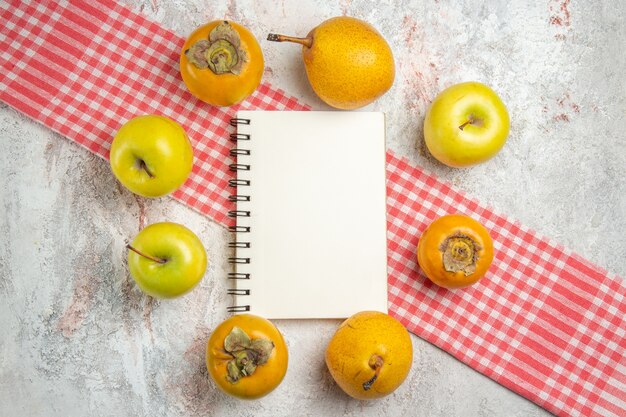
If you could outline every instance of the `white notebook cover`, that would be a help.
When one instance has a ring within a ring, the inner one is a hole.
[[[295,318],[344,318],[363,310],[387,311],[386,195],[385,162],[385,121],[383,112],[298,112],[238,111],[237,118],[251,120],[249,125],[238,125],[237,133],[250,135],[250,140],[237,142],[237,148],[250,150],[250,155],[239,155],[236,163],[250,165],[250,171],[238,171],[237,178],[251,180],[250,186],[238,186],[237,195],[250,195],[250,201],[237,201],[237,211],[250,211],[250,217],[237,217],[237,226],[250,226],[250,233],[237,233],[237,242],[250,242],[250,248],[237,248],[236,258],[250,258],[250,264],[236,264],[236,272],[250,274],[250,280],[233,280],[238,290],[249,290],[249,295],[235,295],[235,306],[250,306],[250,313],[272,319]]]

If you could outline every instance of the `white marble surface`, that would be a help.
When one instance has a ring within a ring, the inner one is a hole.
[[[211,330],[226,317],[227,233],[222,227],[169,199],[145,200],[132,195],[118,185],[105,162],[2,104],[0,108],[0,205],[3,214],[0,220],[0,415],[68,416],[333,415],[500,416],[543,416],[549,413],[504,388],[413,335],[414,365],[408,379],[393,395],[372,403],[348,399],[333,383],[323,363],[323,351],[338,321],[278,321],[291,353],[290,368],[282,385],[266,398],[248,403],[227,397],[208,382],[204,362],[204,345]],[[388,147],[473,195],[621,276],[626,276],[626,140],[626,56],[624,52],[626,3],[605,1],[480,2],[470,1],[295,1],[124,0],[127,4],[182,35],[207,20],[229,18],[247,25],[261,41],[266,57],[265,79],[319,109],[326,109],[308,86],[297,47],[263,41],[268,32],[302,35],[326,18],[345,13],[374,23],[391,44],[397,61],[397,82],[387,95],[368,108],[388,113]],[[501,95],[511,114],[512,128],[508,143],[495,159],[469,170],[446,169],[429,156],[422,140],[423,117],[428,103],[443,88],[468,79],[488,83]],[[210,256],[210,266],[200,286],[189,295],[173,301],[155,301],[140,294],[129,278],[123,261],[125,241],[133,237],[144,225],[163,220],[182,222],[200,235]]]

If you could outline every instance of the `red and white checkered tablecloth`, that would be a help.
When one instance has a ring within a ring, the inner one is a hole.
[[[391,313],[412,332],[438,346],[480,372],[558,415],[626,416],[626,284],[622,278],[613,276],[560,246],[470,198],[389,151],[387,155],[389,297]],[[241,105],[228,108],[214,108],[196,100],[187,90],[178,75],[178,56],[185,39],[119,4],[109,1],[7,1],[0,3],[0,99],[15,108],[106,159],[112,137],[125,121],[139,114],[158,113],[176,120],[186,129],[194,147],[196,159],[191,177],[173,197],[222,224],[229,223],[228,180],[230,118],[240,109],[305,110],[309,107],[266,83]],[[433,285],[422,275],[416,262],[415,250],[419,236],[432,220],[446,213],[466,213],[486,225],[495,241],[495,260],[487,276],[480,283],[465,290],[449,291]]]

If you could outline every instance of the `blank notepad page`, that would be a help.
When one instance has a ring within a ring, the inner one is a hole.
[[[236,288],[250,293],[236,296],[235,305],[249,307],[249,312],[268,318],[344,318],[363,310],[387,311],[386,196],[385,171],[385,122],[383,112],[290,112],[239,111],[237,118],[251,121],[247,125],[239,124],[236,133],[249,136],[249,140],[238,140],[236,148],[249,150],[249,155],[238,155],[237,163],[251,168],[237,172],[238,179],[251,181],[248,186],[238,186],[237,195],[250,195],[250,201],[239,201],[236,206],[239,213],[249,212],[249,217],[237,217],[237,226],[249,227],[248,233],[237,233],[237,241],[250,243],[250,248],[237,248],[236,258],[249,259],[249,263],[236,264],[236,272],[249,274],[249,279],[236,280]]]

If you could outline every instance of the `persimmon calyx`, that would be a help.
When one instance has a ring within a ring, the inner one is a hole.
[[[446,238],[439,248],[442,254],[444,268],[446,271],[455,273],[461,270],[466,276],[470,275],[476,271],[476,263],[478,259],[478,254],[480,247],[476,241],[469,236],[461,233],[457,233]]]
[[[226,379],[233,384],[240,380],[243,377],[252,375],[258,366],[265,364],[268,360],[274,348],[274,344],[271,340],[263,338],[252,339],[241,329],[235,326],[227,336],[224,341],[224,350],[234,358],[227,362],[227,374]]]
[[[208,39],[203,39],[198,41],[185,51],[185,55],[189,61],[199,69],[209,69],[217,75],[228,73],[240,75],[243,64],[249,60],[245,50],[241,48],[241,39],[237,31],[230,25],[228,21],[224,21],[215,27],[209,34]]]

